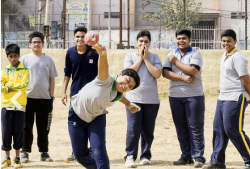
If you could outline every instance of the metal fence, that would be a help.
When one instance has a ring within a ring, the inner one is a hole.
[[[161,15],[157,20],[146,21],[140,17],[146,14],[153,15],[159,10],[159,2],[163,2],[167,3],[171,0],[139,0],[135,1],[129,0],[104,0],[100,1],[96,0],[65,0],[67,4],[65,18],[65,33],[64,30],[63,0],[50,0],[50,23],[49,48],[63,48],[65,41],[65,49],[75,45],[73,40],[74,36],[73,32],[74,28],[80,25],[85,26],[99,34],[100,43],[112,49],[117,49],[118,44],[122,41],[124,48],[136,48],[136,36],[139,31],[143,29],[149,29],[152,35],[151,49],[173,49],[176,47],[175,40],[175,30],[166,29],[165,22],[167,15]],[[238,42],[237,45],[239,49],[245,49],[246,40],[247,36],[246,31],[246,27],[250,28],[250,20],[245,18],[245,1],[241,0],[237,1],[233,0],[203,0],[200,8],[199,21],[195,26],[186,26],[192,30],[192,46],[201,49],[221,49],[220,38],[221,32],[228,28],[236,30]],[[29,34],[34,31],[39,31],[43,32],[43,28],[45,21],[46,0],[2,0],[2,7],[1,14],[2,18],[1,31],[1,48],[10,43],[16,43],[23,48],[29,48],[28,38]],[[86,4],[88,11],[77,13],[70,13],[69,5],[76,5],[77,9],[74,10],[79,10],[76,4],[81,5]],[[250,49],[250,42],[248,39],[247,44],[248,49]],[[120,18],[120,9],[122,9],[122,14]],[[109,10],[111,18],[109,24]],[[250,34],[250,30],[248,30],[248,35]],[[248,1],[248,7],[250,6]]]

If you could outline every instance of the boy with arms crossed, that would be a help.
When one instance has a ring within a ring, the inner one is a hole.
[[[181,29],[176,31],[176,41],[178,48],[170,52],[167,57],[164,64],[163,69],[163,77],[169,79],[170,83],[169,99],[172,115],[181,149],[182,153],[180,159],[172,163],[175,165],[181,165],[192,164],[194,163],[194,167],[197,168],[202,167],[203,163],[205,162],[205,158],[203,156],[205,147],[204,142],[204,119],[205,105],[201,75],[201,71],[203,60],[200,52],[194,49],[190,46],[191,38],[191,31],[188,29]],[[193,161],[195,158],[195,164]]]
[[[1,168],[7,168],[10,164],[11,166],[10,153],[12,140],[12,136],[14,143],[13,148],[15,149],[16,155],[14,162],[14,168],[21,168],[22,166],[20,160],[20,149],[23,145],[23,128],[24,124],[25,112],[27,100],[26,92],[29,82],[29,72],[28,68],[23,65],[19,60],[20,56],[20,47],[15,44],[9,44],[6,48],[6,54],[8,59],[10,63],[7,67],[2,70],[1,75],[1,83],[2,101],[1,99],[2,107],[1,115],[2,137],[2,148],[5,152],[6,156],[2,164]]]

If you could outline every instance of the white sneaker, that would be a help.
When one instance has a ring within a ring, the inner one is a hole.
[[[127,156],[126,160],[125,165],[127,168],[136,168],[135,161],[134,163],[133,155],[129,155],[131,156]]]
[[[149,160],[145,158],[145,159],[140,160],[140,164],[145,165],[150,165],[151,164],[150,160]]]

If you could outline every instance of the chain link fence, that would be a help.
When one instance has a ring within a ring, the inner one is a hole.
[[[124,48],[136,48],[136,37],[138,32],[143,29],[149,29],[152,35],[151,49],[173,49],[176,47],[175,40],[175,30],[184,26],[192,30],[192,46],[201,49],[221,49],[220,38],[220,33],[226,29],[233,29],[237,32],[238,48],[245,50],[247,34],[250,34],[250,19],[246,19],[250,5],[249,1],[243,0],[176,0],[104,0],[50,0],[49,9],[49,23],[50,27],[48,48],[63,48],[65,41],[65,48],[75,46],[73,30],[78,26],[84,26],[91,30],[96,31],[99,35],[99,42],[108,48],[115,49],[120,48],[119,45],[122,41]],[[29,48],[28,35],[34,31],[44,31],[46,7],[46,0],[2,0],[1,21],[1,48],[11,43],[16,43],[23,48]],[[165,12],[160,13],[163,9],[160,5],[170,3],[175,2],[171,4],[171,8],[165,9]],[[66,1],[65,28],[64,32],[64,27],[63,2]],[[197,5],[199,9],[196,14],[191,13],[195,9],[193,5]],[[250,49],[250,41],[248,38],[247,43],[247,48]],[[195,25],[191,22],[195,19]],[[109,23],[109,10],[110,12],[110,22]],[[247,1],[247,10],[245,7]],[[144,18],[147,14],[148,18]],[[245,33],[248,27],[247,33]]]

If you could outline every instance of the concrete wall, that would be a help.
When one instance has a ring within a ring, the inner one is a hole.
[[[204,62],[202,70],[202,76],[203,80],[204,92],[206,96],[216,96],[218,95],[217,91],[219,88],[220,61],[220,59],[224,51],[222,50],[200,50],[203,57]],[[55,94],[56,97],[61,97],[63,86],[64,71],[65,57],[66,49],[44,49],[43,52],[52,57],[54,61],[59,75],[56,79],[56,83]],[[123,68],[123,63],[126,53],[133,52],[137,50],[108,50],[108,54],[109,66],[110,74],[115,75],[120,72]],[[158,90],[161,98],[167,97],[169,88],[169,83],[167,79],[162,77],[158,79]],[[171,50],[151,50],[151,52],[159,54],[163,64],[165,60],[166,56]],[[9,63],[7,59],[6,55],[3,49],[1,51],[1,70]],[[250,50],[245,50],[247,51],[242,51],[250,63]],[[30,49],[21,49],[21,56],[25,54],[32,52]],[[68,88],[68,94],[69,92],[70,85]],[[250,69],[250,64],[248,65]]]

